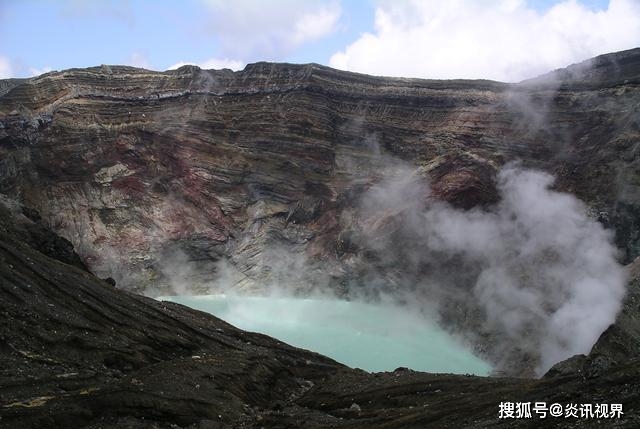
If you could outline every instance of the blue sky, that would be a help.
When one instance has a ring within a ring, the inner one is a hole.
[[[519,80],[605,52],[640,46],[640,0],[337,0],[178,0],[0,0],[0,77],[25,77],[47,71],[104,64],[127,64],[161,71],[188,62],[207,68],[243,68],[246,63],[264,60],[301,63],[315,62],[344,69],[376,74],[438,78],[490,78],[502,80]]]

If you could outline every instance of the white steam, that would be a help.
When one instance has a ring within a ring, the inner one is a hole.
[[[165,252],[160,265],[173,293],[243,293],[273,296],[334,296],[364,299],[391,297],[411,309],[439,315],[442,326],[463,335],[485,351],[497,370],[521,375],[531,370],[541,375],[557,362],[580,353],[587,353],[604,330],[614,322],[624,296],[626,277],[624,269],[616,260],[617,251],[612,242],[612,233],[587,215],[587,207],[574,196],[551,189],[553,177],[546,173],[524,169],[516,164],[509,164],[498,171],[496,184],[501,200],[493,206],[464,210],[433,198],[424,170],[406,167],[397,160],[380,170],[383,177],[342,210],[340,219],[341,237],[349,240],[345,253],[328,260],[309,256],[309,233],[301,226],[289,223],[282,217],[260,219],[238,240],[232,257],[201,267],[181,252]]]
[[[468,308],[478,307],[484,313],[485,331],[496,334],[497,349],[512,350],[516,347],[538,363],[536,372],[542,373],[555,363],[578,353],[587,353],[600,335],[615,319],[625,292],[625,271],[617,261],[611,233],[587,216],[586,206],[573,196],[550,189],[554,179],[548,174],[508,165],[499,172],[497,185],[502,201],[490,209],[460,210],[446,203],[429,201],[427,184],[414,172],[405,171],[384,180],[368,191],[362,202],[363,229],[369,231],[366,241],[389,266],[403,265],[414,271],[414,280],[428,299],[443,304],[450,298]],[[392,228],[387,227],[393,217],[402,219]]]

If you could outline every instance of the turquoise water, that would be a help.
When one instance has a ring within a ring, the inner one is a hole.
[[[295,346],[321,353],[349,366],[356,367],[372,372],[393,370],[398,367],[407,367],[418,371],[488,375],[491,369],[487,363],[475,356],[460,343],[434,323],[399,306],[326,299],[310,299],[207,295],[203,296],[181,296],[161,297],[160,299],[179,303],[214,315],[243,330],[263,333]]]

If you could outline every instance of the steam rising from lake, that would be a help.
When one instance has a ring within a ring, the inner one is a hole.
[[[216,295],[201,296],[178,296],[161,298],[186,305],[213,314],[242,329],[267,334],[295,346],[321,353],[349,366],[371,371],[391,371],[399,367],[431,372],[464,373],[487,375],[491,369],[488,364],[472,354],[464,345],[441,329],[426,317],[392,304],[370,304],[330,299],[303,299],[276,297],[247,297]]]
[[[611,232],[589,216],[587,206],[571,194],[554,191],[552,175],[510,163],[497,171],[496,186],[500,201],[488,206],[462,209],[433,197],[427,176],[418,169],[398,163],[389,163],[377,181],[366,188],[342,214],[342,237],[349,237],[350,253],[334,261],[313,260],[307,257],[304,244],[268,245],[256,257],[256,272],[266,272],[256,283],[255,293],[266,294],[279,291],[289,296],[298,292],[309,297],[312,290],[325,297],[337,297],[334,280],[348,272],[341,284],[348,297],[378,306],[382,296],[390,296],[409,313],[427,312],[443,327],[482,347],[495,368],[505,372],[526,370],[541,375],[555,363],[579,353],[588,353],[600,334],[615,320],[625,293],[626,273],[619,263]],[[270,307],[269,314],[279,314],[272,301],[263,301],[265,307],[234,304],[211,301],[215,312],[225,309],[225,317],[242,327],[267,332],[261,326],[273,327],[265,313],[258,325],[240,315]],[[233,265],[221,263],[209,293],[238,291]],[[319,326],[325,319],[302,318],[298,321],[309,324],[299,332],[313,332],[321,342],[339,334]],[[375,317],[370,316],[372,327],[383,328],[379,321],[397,326],[393,319],[404,311],[380,307]],[[332,312],[320,301],[314,300],[306,304],[305,316],[322,315]],[[174,282],[173,294],[178,295],[194,294],[187,281]],[[279,323],[290,322],[303,300],[283,307],[288,313]],[[423,331],[413,332],[426,348],[433,340]],[[279,336],[302,346],[324,351],[297,338]],[[360,336],[368,335],[367,329],[359,329]],[[314,303],[323,307],[316,311],[311,307]],[[389,309],[394,315],[382,314]],[[397,329],[401,333],[414,331]]]
[[[369,190],[361,206],[362,225],[381,225],[374,234],[363,235],[367,246],[372,249],[385,270],[402,267],[398,274],[406,289],[412,288],[423,301],[441,307],[453,302],[458,308],[479,310],[475,320],[484,323],[480,329],[492,334],[494,343],[494,359],[499,367],[506,367],[513,350],[523,351],[537,362],[536,372],[541,375],[555,363],[579,353],[588,353],[600,334],[615,320],[625,293],[626,273],[618,261],[612,233],[588,215],[587,207],[573,195],[552,190],[554,178],[546,173],[522,168],[516,164],[507,164],[497,174],[497,187],[501,200],[496,205],[463,210],[430,198],[429,185],[417,171],[398,169]]]

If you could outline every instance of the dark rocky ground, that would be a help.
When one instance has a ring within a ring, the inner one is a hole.
[[[400,369],[393,372],[373,374],[346,367],[325,357],[287,345],[263,335],[241,331],[212,316],[177,304],[162,302],[117,289],[86,271],[69,243],[24,214],[20,207],[4,201],[0,208],[0,422],[1,428],[315,428],[604,427],[636,428],[640,423],[640,374],[638,314],[640,279],[632,280],[626,305],[618,323],[603,334],[590,356],[577,357],[557,365],[543,379],[521,379],[421,373]],[[563,403],[623,403],[624,418],[610,421],[566,419],[498,420],[498,408],[501,401]]]

